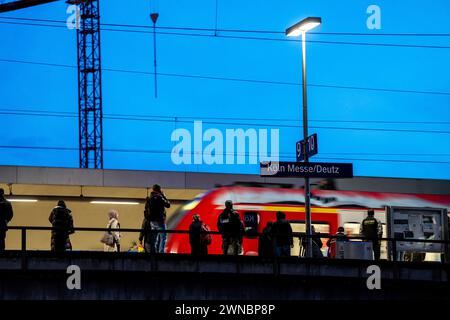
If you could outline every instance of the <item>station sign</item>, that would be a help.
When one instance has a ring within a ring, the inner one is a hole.
[[[321,178],[353,178],[353,164],[349,163],[322,163],[316,162],[312,163],[292,162],[260,162],[260,177],[298,177]]]
[[[317,154],[318,152],[318,144],[317,135],[316,133],[311,135],[307,138],[306,150],[308,157],[308,158],[313,156]],[[303,140],[296,142],[296,156],[297,162],[300,162],[304,160],[304,154],[303,150],[304,140]]]

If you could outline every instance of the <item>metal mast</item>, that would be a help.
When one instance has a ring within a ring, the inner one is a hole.
[[[73,1],[79,3],[80,13],[80,22],[77,32],[78,62],[78,78],[79,86],[78,90],[79,98],[79,144],[80,168],[88,168],[103,169],[103,130],[102,94],[101,71],[100,21],[99,0],[87,0],[85,1]]]

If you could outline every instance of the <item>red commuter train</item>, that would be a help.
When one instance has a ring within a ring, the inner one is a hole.
[[[243,243],[243,255],[257,255],[258,249],[258,239],[255,233],[261,233],[268,221],[276,221],[275,215],[277,211],[283,211],[291,225],[294,232],[304,232],[305,228],[304,195],[303,189],[296,189],[287,186],[269,187],[261,185],[253,185],[237,184],[235,185],[218,187],[202,194],[180,207],[170,218],[168,222],[168,229],[179,230],[189,230],[193,214],[200,214],[201,218],[213,231],[217,231],[217,221],[219,214],[223,211],[225,200],[232,200],[234,204],[234,209],[237,210],[245,224],[246,230]],[[344,226],[346,234],[353,235],[359,234],[360,223],[366,216],[367,208],[374,208],[376,217],[385,225],[386,220],[384,206],[429,207],[450,209],[450,195],[437,195],[386,193],[325,190],[312,190],[311,201],[312,222],[317,232],[334,234],[339,226]],[[169,234],[166,252],[171,253],[190,253],[189,234]],[[221,254],[221,235],[214,235],[212,243],[209,247],[209,253]],[[300,250],[298,240],[291,254],[297,255]],[[386,237],[386,228],[383,233]]]

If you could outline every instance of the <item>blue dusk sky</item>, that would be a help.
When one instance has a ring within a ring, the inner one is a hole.
[[[295,142],[302,137],[301,40],[286,38],[283,33],[287,27],[308,16],[321,16],[323,24],[307,36],[307,72],[309,119],[309,132],[318,134],[319,152],[311,161],[353,163],[355,176],[366,176],[441,179],[450,179],[450,0],[283,0],[101,0],[101,36],[104,125],[104,168],[109,169],[165,170],[259,174],[258,164],[222,165],[192,164],[175,165],[171,159],[171,152],[176,143],[170,140],[174,130],[184,128],[193,133],[193,120],[203,121],[203,129],[216,128],[225,135],[225,129],[279,129],[280,160],[295,161]],[[0,15],[0,114],[1,120],[0,165],[78,167],[78,104],[76,31],[65,27],[68,5],[61,1]],[[154,96],[153,37],[150,12],[159,12],[158,27],[177,27],[157,29],[158,98]],[[381,11],[381,29],[368,29],[369,5],[377,5]]]

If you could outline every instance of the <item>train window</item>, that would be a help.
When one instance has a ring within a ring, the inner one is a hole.
[[[253,211],[249,211],[244,213],[244,219],[245,233],[247,237],[257,237],[258,229],[260,218],[258,213]]]
[[[330,230],[330,227],[328,223],[324,222],[313,222],[312,224],[314,227],[316,232],[319,233],[329,234]],[[294,233],[304,233],[306,230],[305,222],[303,221],[291,221],[293,220],[289,221],[289,222]],[[297,240],[294,240],[294,247],[291,252],[291,255],[295,256],[299,256],[301,249],[300,242],[297,237]],[[327,238],[322,238],[323,247],[322,248],[322,252],[326,257],[326,244]]]
[[[330,231],[330,227],[328,223],[312,223],[317,233],[321,233],[328,234]],[[291,225],[293,232],[297,232],[302,233],[306,231],[306,227],[304,222],[289,221]]]
[[[358,222],[346,222],[348,223],[344,223],[344,229],[345,234],[351,236],[355,236],[359,235],[360,231],[360,223]]]

